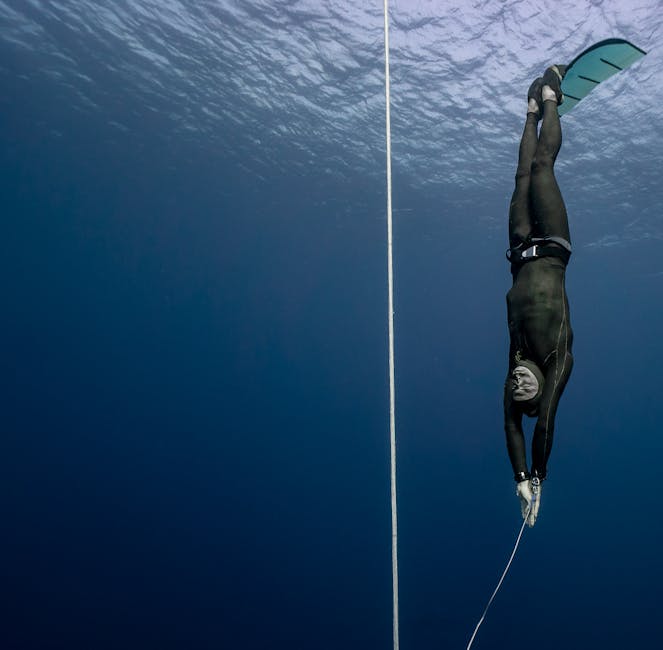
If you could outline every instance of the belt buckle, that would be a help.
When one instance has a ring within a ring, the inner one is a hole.
[[[536,243],[529,248],[524,251],[523,250],[522,257],[526,259],[532,258],[537,256],[537,252],[538,246]]]

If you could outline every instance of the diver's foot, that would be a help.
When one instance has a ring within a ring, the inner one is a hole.
[[[541,77],[538,77],[531,85],[528,91],[527,97],[528,99],[528,104],[527,113],[537,113],[539,120],[542,116],[543,112],[543,104],[542,93],[543,81]]]
[[[542,91],[542,97],[543,101],[551,99],[555,99],[558,105],[562,105],[564,97],[561,88],[561,83],[566,73],[567,66],[559,64],[547,68],[543,76],[542,81],[543,86]]]

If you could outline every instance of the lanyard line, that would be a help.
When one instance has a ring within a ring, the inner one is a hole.
[[[390,407],[390,478],[391,500],[392,548],[392,584],[393,606],[393,644],[394,650],[399,650],[398,585],[397,522],[396,479],[396,452],[394,344],[393,254],[392,201],[391,152],[390,95],[389,38],[388,0],[384,0],[384,32],[385,54],[385,88],[386,110],[386,139],[387,211],[388,284],[388,318],[389,340],[389,385]]]
[[[524,518],[523,523],[521,527],[514,547],[505,569],[493,593],[488,602],[480,619],[475,628],[466,650],[470,650],[471,647],[479,628],[483,622],[488,611],[504,580],[513,560],[517,550],[532,508],[531,504]]]

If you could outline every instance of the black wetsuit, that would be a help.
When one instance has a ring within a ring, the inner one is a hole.
[[[525,414],[537,417],[532,444],[532,474],[544,479],[552,444],[557,406],[573,366],[571,348],[573,336],[569,319],[569,309],[565,287],[565,272],[568,253],[563,246],[548,239],[552,237],[562,242],[570,242],[566,209],[554,175],[554,163],[561,146],[561,130],[556,101],[545,101],[542,126],[537,139],[537,114],[528,113],[520,146],[516,183],[509,214],[509,232],[512,265],[513,285],[507,296],[508,321],[510,337],[509,367],[504,396],[505,429],[508,452],[516,480],[522,479],[527,473],[526,449],[521,417]],[[545,377],[543,392],[535,412],[527,413],[527,405],[513,400],[511,373],[520,358],[535,362]],[[544,239],[543,254],[519,261],[519,252],[531,248],[531,240]]]

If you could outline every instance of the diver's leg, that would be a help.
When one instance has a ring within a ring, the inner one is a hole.
[[[537,123],[540,118],[540,103],[533,95],[539,95],[541,79],[537,79],[532,85],[528,93],[528,110],[525,124],[519,148],[518,164],[515,179],[515,188],[512,196],[509,213],[509,239],[511,249],[527,239],[531,233],[532,227],[530,215],[530,180],[532,164],[538,144],[537,129]]]
[[[570,237],[567,214],[564,202],[554,174],[554,164],[562,144],[562,135],[557,103],[554,91],[547,86],[543,87],[543,119],[534,160],[532,166],[531,191],[533,232],[536,237],[556,236],[563,238],[570,242]]]

